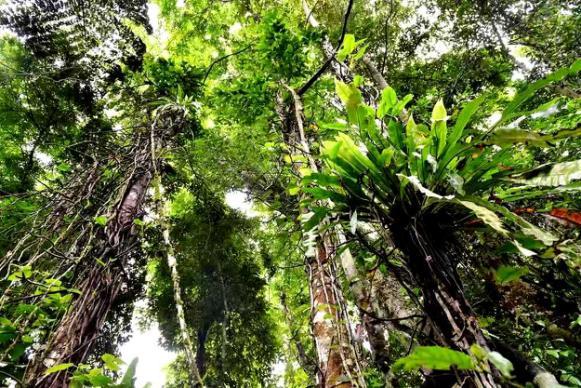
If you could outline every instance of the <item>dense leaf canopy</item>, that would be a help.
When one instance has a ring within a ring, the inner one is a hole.
[[[165,368],[165,387],[543,387],[581,386],[581,247],[580,6],[574,1],[324,0],[152,0],[148,1],[8,0],[0,3],[0,385],[31,387],[135,387],[140,371],[139,360],[120,360],[120,348],[143,326],[160,328],[159,345],[176,356]]]

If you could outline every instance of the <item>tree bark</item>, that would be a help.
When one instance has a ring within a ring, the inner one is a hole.
[[[456,270],[457,263],[455,249],[450,232],[439,230],[437,220],[418,220],[413,217],[410,223],[396,224],[392,229],[395,245],[406,255],[406,263],[417,285],[421,290],[423,298],[423,308],[431,324],[435,341],[441,346],[453,348],[468,353],[472,345],[476,344],[485,349],[490,349],[479,325],[476,316],[464,295],[462,285]],[[459,375],[464,380],[458,382],[477,387],[496,387],[493,374],[486,372],[467,372]],[[400,217],[396,219],[406,219]]]
[[[50,336],[43,352],[37,354],[31,361],[26,371],[24,379],[27,387],[52,388],[68,386],[70,375],[67,370],[46,375],[44,371],[55,365],[65,363],[77,364],[84,362],[89,354],[113,304],[122,290],[127,259],[135,246],[137,238],[134,228],[134,222],[142,213],[147,191],[157,167],[158,160],[155,156],[155,150],[161,147],[181,129],[186,117],[186,110],[180,107],[169,106],[155,111],[149,133],[136,133],[134,150],[130,155],[131,162],[126,167],[125,180],[128,184],[120,190],[120,199],[111,211],[108,222],[104,230],[100,229],[94,237],[92,247],[66,246],[67,251],[82,250],[89,249],[89,255],[76,267],[81,269],[75,288],[81,290],[81,295],[74,300],[55,330]],[[85,240],[76,239],[73,244],[86,244]],[[58,228],[65,227],[59,223]]]
[[[308,259],[308,265],[311,293],[312,323],[318,359],[318,384],[322,387],[338,387],[345,388],[366,386],[361,376],[356,354],[351,342],[346,324],[346,317],[337,294],[339,291],[335,283],[335,278],[332,264],[329,259],[334,249],[328,238],[324,237],[317,241],[315,256]]]
[[[179,326],[182,345],[189,367],[195,379],[195,385],[203,386],[203,382],[198,364],[199,361],[203,361],[203,357],[200,360],[197,353],[195,356],[193,351],[194,347],[193,342],[189,333],[185,316],[181,293],[180,278],[177,266],[177,262],[169,236],[169,229],[166,228],[163,232],[164,243],[167,249],[167,264],[170,269],[173,289],[174,293],[174,299]],[[203,351],[205,350],[205,343],[201,344]],[[198,351],[200,348],[200,343],[198,343]],[[198,333],[198,339],[200,336]],[[205,336],[203,338],[205,342]],[[203,356],[203,352],[200,356]]]
[[[78,364],[84,361],[91,350],[94,343],[112,305],[116,299],[123,283],[125,257],[127,252],[135,241],[135,236],[132,232],[133,219],[140,213],[145,196],[145,190],[152,178],[148,170],[140,173],[132,179],[133,183],[127,188],[114,216],[102,236],[91,256],[95,261],[89,268],[88,274],[83,276],[83,279],[77,287],[81,292],[81,296],[74,301],[51,336],[44,352],[33,359],[24,376],[28,386],[34,387],[53,388],[66,386],[70,377],[67,371],[45,375],[45,370],[57,364],[68,363]]]
[[[199,374],[202,379],[205,376],[207,368],[206,365],[206,342],[209,329],[208,327],[204,327],[199,329],[197,333],[197,346],[195,358],[196,362],[196,366]]]
[[[366,386],[361,373],[357,353],[351,342],[350,329],[348,325],[346,313],[342,304],[342,292],[335,284],[335,269],[332,264],[330,257],[336,253],[336,246],[331,242],[331,237],[315,231],[316,235],[315,242],[316,247],[314,255],[306,258],[310,285],[312,316],[312,323],[318,362],[317,381],[320,387],[343,387]],[[286,104],[280,96],[276,108],[282,124],[282,131],[283,139],[290,149],[297,149],[307,160],[308,166],[315,172],[319,169],[311,153],[310,146],[304,131],[301,99],[294,90],[287,87],[292,97],[291,104]],[[293,163],[293,169],[300,177],[301,163]]]
[[[31,364],[27,370],[25,380],[27,387],[57,388],[68,386],[69,374],[65,371],[44,375],[45,370],[52,366],[68,362],[77,364],[85,360],[91,349],[110,309],[120,290],[122,273],[121,269],[113,265],[103,266],[94,266],[79,288],[83,294],[75,301],[61,321],[52,336],[51,342],[47,344],[47,350]]]

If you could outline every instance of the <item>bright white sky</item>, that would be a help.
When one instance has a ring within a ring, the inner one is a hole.
[[[165,381],[165,375],[164,368],[175,358],[176,354],[165,350],[159,345],[160,335],[157,325],[153,324],[150,328],[144,331],[140,330],[135,318],[133,319],[132,326],[133,337],[120,348],[121,359],[125,361],[128,365],[134,358],[138,358],[136,373],[136,387],[143,387],[149,382],[153,388],[162,388]]]

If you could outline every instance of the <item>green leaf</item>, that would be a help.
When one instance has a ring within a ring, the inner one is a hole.
[[[495,272],[495,277],[496,281],[500,284],[506,284],[517,280],[521,277],[529,273],[528,267],[517,267],[502,265]]]
[[[507,359],[499,353],[495,351],[488,352],[488,358],[491,363],[499,370],[504,377],[510,378],[512,373],[514,369],[513,365],[510,360]]]
[[[509,105],[503,111],[501,119],[498,123],[504,122],[518,115],[516,111],[520,106],[533,96],[540,89],[551,83],[560,81],[569,75],[574,75],[581,71],[581,59],[577,59],[569,68],[562,68],[542,79],[530,84],[523,90],[517,94]]]
[[[399,115],[410,101],[414,98],[412,94],[408,94],[403,98],[394,106],[392,110],[392,114],[395,116]]]
[[[581,160],[576,160],[574,161],[550,164],[543,165],[529,171],[516,175],[512,176],[511,181],[529,186],[565,186],[577,180],[581,180]]]
[[[428,368],[434,370],[449,370],[453,365],[460,370],[474,370],[475,367],[470,356],[464,353],[443,347],[435,346],[420,346],[415,348],[413,352],[409,356],[401,358],[394,363],[394,370],[402,370],[409,371],[416,370],[420,368]]]
[[[445,153],[448,157],[448,152],[455,146],[462,136],[463,133],[466,126],[475,112],[476,112],[485,99],[485,95],[483,95],[466,104],[458,116],[449,138],[447,146],[449,151]]]
[[[135,384],[135,377],[136,367],[138,362],[138,358],[137,357],[132,360],[119,386],[121,388],[133,388]]]
[[[55,373],[68,369],[74,366],[74,364],[72,363],[65,363],[61,364],[58,364],[51,367],[47,369],[44,373],[45,375],[49,375]]]
[[[447,120],[447,113],[442,99],[439,99],[433,109],[431,118],[433,122],[438,121],[443,121]]]
[[[353,111],[362,101],[362,97],[361,93],[359,89],[355,87],[342,82],[338,80],[335,80],[336,93],[339,97],[346,107],[348,112]]]
[[[353,34],[346,34],[343,41],[341,48],[337,54],[337,59],[342,62],[343,61],[354,51],[357,46],[357,43]]]
[[[124,364],[124,361],[114,355],[110,354],[103,354],[101,358],[103,361],[106,368],[114,372],[118,372],[120,368],[120,366]]]
[[[502,128],[492,132],[490,137],[486,142],[486,144],[492,144],[504,147],[510,146],[514,144],[520,144],[522,143],[539,147],[547,147],[549,144],[545,138],[537,133],[517,128]]]
[[[398,102],[396,93],[394,89],[389,86],[387,86],[382,92],[381,100],[378,106],[377,113],[378,117],[381,118],[390,113],[392,109]]]
[[[102,215],[94,218],[95,225],[96,224],[105,227],[107,224],[108,219],[107,216]]]
[[[489,209],[485,207],[470,201],[466,200],[458,200],[459,203],[474,212],[474,214],[486,224],[503,235],[508,236],[508,231],[504,227],[502,222],[500,218],[496,213]]]

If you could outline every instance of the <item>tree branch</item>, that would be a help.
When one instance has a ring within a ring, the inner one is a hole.
[[[344,16],[342,29],[339,41],[337,46],[332,54],[326,61],[320,69],[297,91],[298,96],[302,96],[321,76],[328,68],[332,62],[335,58],[335,56],[343,43],[346,34],[348,22],[353,6],[354,0],[349,0],[348,6]],[[313,17],[310,14],[309,17]]]

